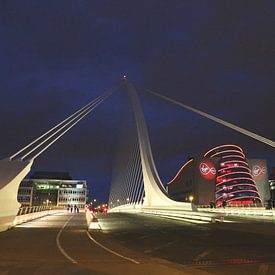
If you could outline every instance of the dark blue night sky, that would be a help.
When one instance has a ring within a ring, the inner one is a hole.
[[[216,124],[145,93],[143,89],[148,88],[222,118],[271,139],[275,138],[274,122],[275,114],[275,1],[164,1],[160,0],[134,1],[119,0],[115,1],[10,1],[0,2],[0,32],[1,36],[0,51],[1,157],[7,157],[74,111],[112,86],[126,73],[139,91],[148,125],[153,151],[161,178],[166,183],[190,156],[199,156],[215,145],[234,143],[243,147],[248,157],[266,158],[270,168],[275,165],[274,149]],[[92,197],[107,200],[116,146],[124,119],[130,108],[123,90],[110,98],[39,158],[32,170],[67,171],[75,178],[88,179]]]

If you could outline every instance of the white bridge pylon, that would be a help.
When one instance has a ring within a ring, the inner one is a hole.
[[[177,208],[189,210],[195,210],[195,206],[190,203],[184,202],[179,202],[174,200],[170,198],[163,185],[161,181],[157,171],[152,153],[150,141],[147,126],[145,120],[140,102],[135,89],[132,83],[125,79],[133,109],[136,123],[141,161],[143,178],[144,183],[145,197],[143,203],[143,207],[170,208]]]
[[[17,200],[18,189],[21,182],[26,176],[30,172],[33,161],[37,158],[52,145],[57,141],[67,132],[91,112],[122,85],[121,81],[120,83],[109,90],[103,95],[96,98],[59,123],[42,135],[9,157],[0,161],[0,232],[6,230],[12,226],[20,205]]]

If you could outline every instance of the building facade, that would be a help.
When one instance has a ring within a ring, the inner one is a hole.
[[[46,205],[62,207],[75,206],[75,205],[79,208],[84,208],[86,204],[87,200],[88,193],[87,184],[86,180],[72,180],[67,174],[61,173],[48,173],[44,172],[40,174],[35,174],[29,179],[24,179],[21,183],[18,192],[18,202],[25,206],[33,206]],[[42,178],[43,175],[46,178]]]
[[[191,201],[198,205],[209,205],[211,202],[218,206],[223,204],[230,205],[244,205],[257,204],[261,205],[265,202],[270,199],[270,193],[267,178],[267,170],[265,160],[255,159],[246,159],[243,149],[236,145],[228,145],[218,146],[206,152],[202,158],[189,160],[179,171],[173,179],[168,184],[168,193],[175,199],[181,201]]]
[[[214,196],[216,185],[215,181],[216,177],[218,163],[218,159],[213,159],[206,157],[205,158],[195,159],[191,159],[183,165],[179,171],[176,175],[168,184],[168,192],[175,200],[180,201],[187,202],[191,202],[197,205],[208,205],[212,201],[214,201]]]

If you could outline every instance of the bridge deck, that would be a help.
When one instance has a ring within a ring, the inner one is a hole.
[[[87,235],[87,227],[84,213],[68,213],[64,212],[41,218],[21,225],[0,234],[0,274],[106,274],[180,274],[187,274],[184,267],[174,263],[169,263],[154,259],[144,254],[139,253],[124,247],[108,235],[97,232],[90,232],[91,236],[109,249],[109,252],[93,242]],[[115,219],[119,222],[121,215],[115,215]],[[139,264],[129,261],[132,259],[140,263]]]

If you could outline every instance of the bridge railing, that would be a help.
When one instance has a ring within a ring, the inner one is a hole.
[[[34,213],[43,211],[54,210],[59,210],[64,209],[64,207],[50,206],[25,206],[27,207],[23,207],[19,208],[17,215],[18,216]]]
[[[17,216],[19,216],[32,213],[39,212],[47,210],[49,210],[52,208],[48,206],[33,206],[31,207],[21,207],[18,211]]]
[[[240,204],[228,205],[225,207],[230,209],[230,208],[234,209],[239,208],[247,209],[254,208],[252,209],[256,208],[263,209],[264,205],[260,203],[256,204],[256,203],[254,204],[248,205]],[[212,208],[219,209],[223,208],[222,205],[217,206],[215,207],[211,207],[210,204],[206,204],[208,205],[197,205],[198,209],[208,208]]]
[[[67,211],[62,207],[42,206],[33,206],[31,207],[21,207],[18,211],[17,215],[14,220],[11,226],[12,227],[23,223],[26,222],[49,215],[57,213],[63,211]]]

